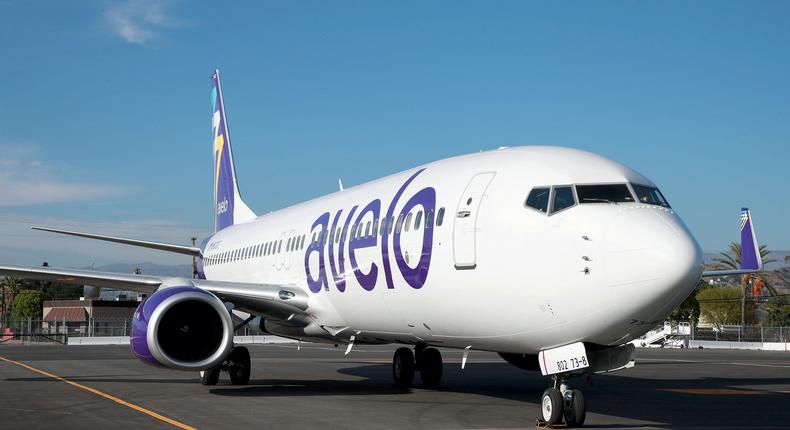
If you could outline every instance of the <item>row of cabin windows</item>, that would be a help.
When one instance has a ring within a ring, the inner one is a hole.
[[[423,211],[407,214],[405,218],[401,215],[395,223],[394,217],[389,217],[389,222],[381,222],[377,219],[366,223],[352,225],[350,229],[343,229],[337,228],[330,233],[330,237],[334,239],[337,244],[340,240],[341,234],[350,233],[348,238],[355,238],[372,237],[377,233],[383,236],[386,230],[390,235],[395,227],[399,231],[419,230],[424,224],[424,228],[432,228],[435,222],[436,226],[442,226],[445,210],[443,206],[436,213],[435,220],[433,210],[427,211],[423,224]],[[205,262],[208,266],[230,262],[273,255],[283,251],[283,239],[280,239],[220,253],[206,257]],[[285,252],[304,250],[306,235],[302,235],[289,238],[285,242]],[[325,231],[318,234],[313,233],[312,242],[321,241],[322,246],[326,239]]]
[[[657,188],[649,186],[634,184],[594,184],[592,185],[569,185],[536,187],[531,190],[525,202],[525,206],[538,210],[539,212],[552,214],[574,206],[578,203],[582,204],[605,203],[625,203],[638,201],[642,203],[670,208],[669,204]]]
[[[339,243],[341,238],[356,239],[378,236],[384,236],[385,232],[388,234],[393,234],[393,229],[398,232],[414,230],[416,231],[422,228],[433,228],[434,222],[437,227],[442,225],[446,208],[442,207],[434,214],[433,208],[423,215],[422,209],[414,213],[409,213],[404,217],[402,214],[396,219],[392,216],[384,220],[377,219],[363,223],[354,224],[349,227],[341,228],[337,227],[328,232],[313,233],[312,239],[312,243],[320,243],[320,247],[329,242]]]
[[[227,251],[214,255],[208,256],[205,261],[208,266],[253,258],[258,258],[277,254],[283,252],[292,252],[304,249],[306,235],[289,237],[287,240],[280,239],[233,250]],[[283,251],[283,244],[285,244],[285,248]]]

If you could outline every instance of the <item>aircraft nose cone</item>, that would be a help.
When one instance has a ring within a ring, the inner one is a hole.
[[[702,252],[696,241],[676,215],[667,209],[635,207],[624,211],[614,218],[605,233],[606,262],[608,287],[618,296],[618,303],[631,307],[645,318],[666,318],[661,313],[667,314],[695,288],[702,271]]]

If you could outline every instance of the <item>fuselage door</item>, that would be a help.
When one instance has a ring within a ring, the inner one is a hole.
[[[494,176],[495,172],[483,172],[475,175],[467,185],[459,201],[454,218],[453,243],[454,259],[456,269],[474,269],[476,265],[476,238],[478,213],[487,188]]]

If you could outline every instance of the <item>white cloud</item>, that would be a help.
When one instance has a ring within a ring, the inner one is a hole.
[[[65,174],[59,166],[40,158],[36,147],[31,145],[0,145],[0,153],[4,154],[0,161],[0,191],[0,207],[13,207],[55,203],[94,200],[128,194],[131,190],[124,187],[102,184],[75,182],[64,178]]]
[[[105,12],[104,16],[107,24],[113,33],[130,43],[144,45],[156,39],[162,29],[173,25],[173,20],[166,14],[166,7],[170,2],[166,0],[141,0],[139,1],[124,1],[112,4]]]

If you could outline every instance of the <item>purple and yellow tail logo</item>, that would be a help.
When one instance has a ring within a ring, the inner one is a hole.
[[[254,218],[254,213],[240,200],[236,178],[230,140],[228,131],[220,80],[219,71],[215,70],[212,75],[211,101],[213,114],[212,119],[214,163],[214,186],[215,232],[234,224]]]

